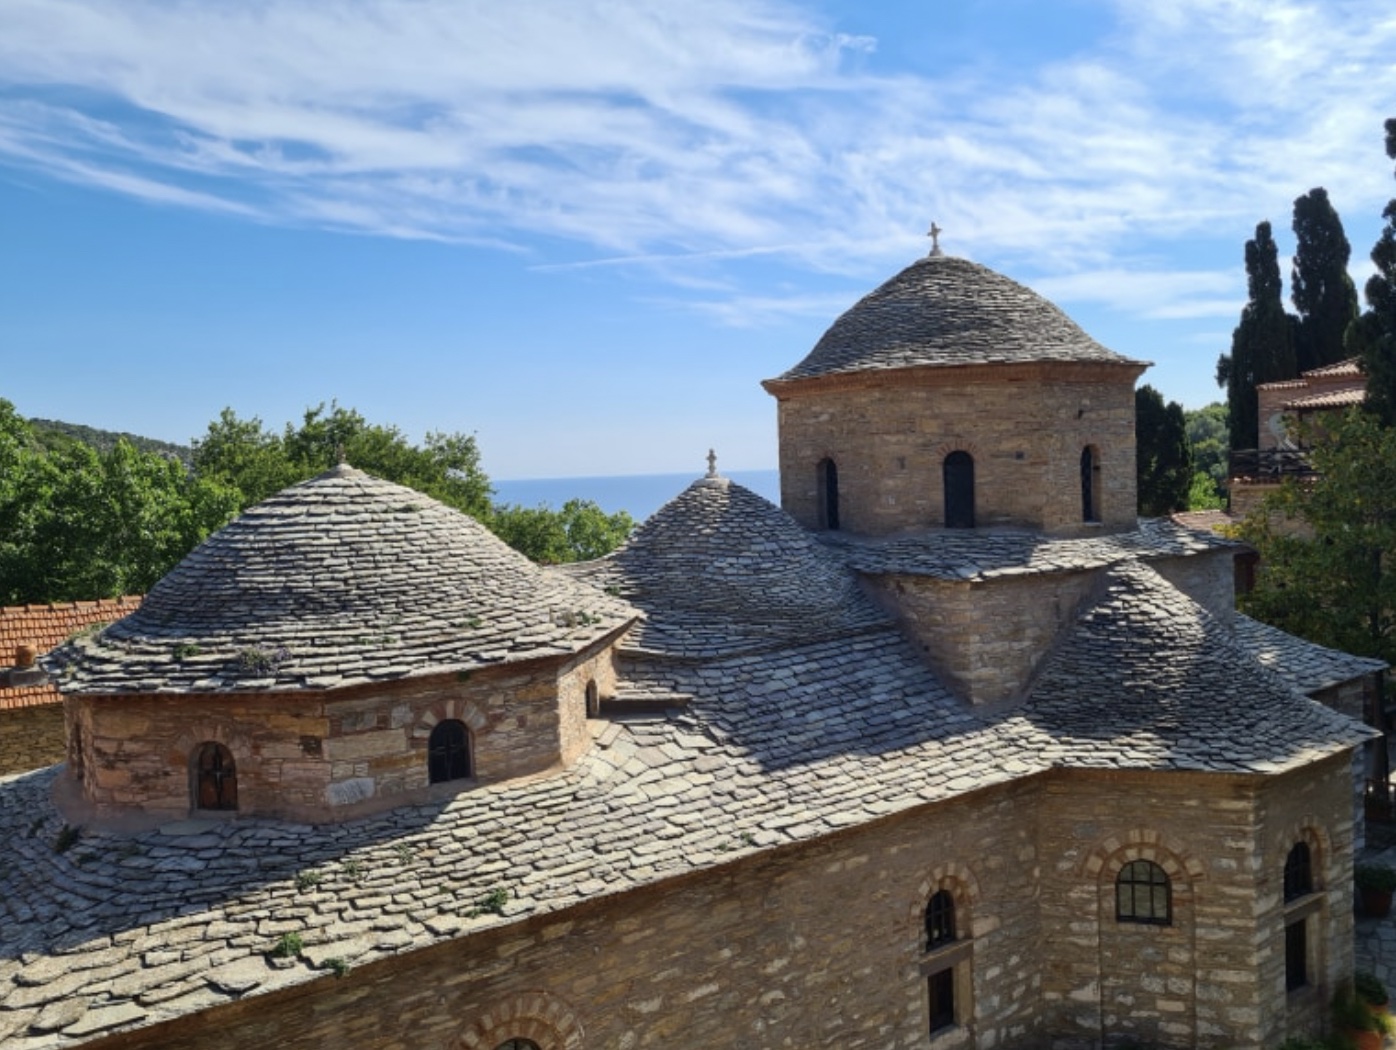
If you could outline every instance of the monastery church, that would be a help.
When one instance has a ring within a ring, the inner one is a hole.
[[[556,568],[537,567],[456,510],[344,464],[258,504],[192,552],[127,617],[59,647],[45,665],[65,696],[66,763],[0,781],[0,1043],[3,1047],[558,1050],[1266,1047],[1322,1027],[1333,991],[1353,970],[1353,841],[1360,831],[1360,770],[1375,733],[1345,711],[1381,664],[1310,645],[1234,613],[1233,543],[1167,520],[1136,520],[1134,384],[1147,365],[1101,347],[1052,304],[1004,276],[934,249],[846,311],[801,362],[764,385],[778,403],[781,509],[709,469],[603,560]]]

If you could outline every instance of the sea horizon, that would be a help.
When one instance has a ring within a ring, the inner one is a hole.
[[[643,521],[701,477],[701,473],[670,473],[588,476],[553,478],[491,479],[495,503],[533,507],[542,505],[558,511],[570,499],[590,500],[608,514],[626,511],[637,523]],[[779,469],[723,471],[721,475],[779,505]]]

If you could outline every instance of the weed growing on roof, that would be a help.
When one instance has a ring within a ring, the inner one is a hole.
[[[466,913],[467,917],[472,918],[487,914],[502,915],[504,906],[508,900],[508,891],[501,887],[496,887],[483,896],[476,905]]]
[[[304,942],[299,934],[292,932],[281,936],[272,949],[270,954],[277,958],[291,958],[299,955],[304,947]]]
[[[342,978],[350,972],[351,967],[347,961],[339,957],[334,957],[325,960],[324,966],[333,972],[336,978]]]
[[[60,854],[65,853],[81,839],[81,829],[65,823],[56,838],[54,845],[55,851]]]
[[[179,643],[174,646],[172,650],[172,654],[175,661],[180,662],[197,655],[201,652],[200,647],[194,644],[188,643]]]
[[[322,879],[322,874],[314,870],[307,870],[297,873],[295,880],[295,884],[298,891],[304,892],[318,887]]]
[[[356,881],[364,875],[366,871],[366,866],[362,861],[355,859],[351,859],[342,863],[341,867],[346,876]]]
[[[240,651],[237,656],[237,669],[242,674],[260,676],[275,674],[282,662],[290,656],[289,650],[282,645],[274,648],[256,647],[249,647]]]

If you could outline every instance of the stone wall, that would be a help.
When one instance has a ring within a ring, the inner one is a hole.
[[[1177,557],[1149,559],[1148,565],[1171,584],[1209,612],[1215,618],[1224,623],[1230,623],[1235,611],[1236,598],[1235,581],[1235,551],[1231,549],[1219,549]]]
[[[994,704],[1017,699],[1064,627],[1073,622],[1100,573],[1088,571],[1048,575],[1006,576],[973,583],[912,576],[864,577],[875,598],[901,621],[907,633],[921,644],[938,676],[960,696],[976,704]]]
[[[977,526],[1024,525],[1070,535],[1135,527],[1136,489],[1133,372],[1115,367],[1034,364],[921,369],[830,378],[782,386],[779,401],[780,464],[783,508],[808,528],[820,528],[820,461],[830,458],[837,464],[840,528],[874,536],[945,524],[942,464],[948,453],[962,449],[973,457],[975,477],[975,518]],[[1100,458],[1100,524],[1083,524],[1080,467],[1082,448],[1094,445]]]
[[[22,772],[51,765],[64,760],[64,716],[61,702],[0,710],[0,775]]]
[[[374,1050],[436,1045],[491,1050],[510,1038],[531,1038],[544,1050],[815,1048],[1091,1047],[1135,1040],[1159,1046],[1269,1047],[1314,1024],[1334,979],[1351,966],[1350,826],[1313,815],[1343,813],[1345,755],[1314,769],[1275,779],[1214,775],[1061,773],[988,790],[811,843],[751,856],[711,870],[449,941],[438,946],[96,1044],[107,1049],[185,1045],[221,1050],[263,1045],[294,1049],[345,1046]],[[1297,993],[1284,992],[1284,905],[1278,894],[1284,857],[1296,835],[1313,839],[1321,887],[1313,929],[1314,987]],[[1156,858],[1173,879],[1173,925],[1122,924],[1114,920],[1114,878],[1122,862]],[[958,942],[934,954],[924,951],[924,911],[930,896],[942,888],[954,895]],[[953,969],[957,1022],[928,1036],[928,975],[944,965]],[[532,846],[521,839],[519,864]]]
[[[400,681],[328,692],[234,693],[192,696],[150,695],[70,698],[69,752],[85,799],[98,817],[127,813],[169,818],[191,812],[194,756],[205,741],[228,747],[237,769],[238,812],[310,820],[340,819],[454,792],[469,783],[489,783],[537,773],[574,760],[587,743],[585,690],[593,680],[601,691],[615,691],[610,647],[601,643],[577,658],[485,669],[462,675]],[[447,718],[463,721],[470,732],[471,780],[428,785],[427,751],[432,728]]]

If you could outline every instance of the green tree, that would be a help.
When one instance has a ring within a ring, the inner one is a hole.
[[[1396,428],[1385,428],[1370,414],[1354,409],[1319,432],[1306,432],[1302,438],[1313,446],[1309,455],[1318,477],[1302,484],[1289,481],[1242,525],[1241,536],[1259,551],[1262,569],[1255,589],[1240,600],[1244,611],[1281,629],[1330,647],[1396,662],[1396,643],[1392,631],[1396,605],[1396,437]]]
[[[1257,225],[1255,238],[1246,243],[1245,254],[1249,298],[1233,335],[1231,352],[1219,357],[1216,375],[1218,384],[1227,390],[1230,447],[1232,451],[1257,448],[1258,444],[1258,412],[1256,386],[1262,383],[1292,378],[1297,375],[1293,333],[1294,320],[1284,311],[1278,253],[1268,221]]]
[[[1353,329],[1348,343],[1361,348],[1364,368],[1368,377],[1366,406],[1388,426],[1396,426],[1396,197],[1388,202],[1383,212],[1386,223],[1370,255],[1377,272],[1367,281],[1364,291],[1370,310]],[[1396,160],[1396,117],[1385,122],[1387,156]]]
[[[1184,411],[1189,446],[1192,452],[1194,471],[1203,473],[1209,476],[1216,490],[1224,496],[1227,488],[1229,473],[1227,407],[1219,402],[1213,402],[1200,409]]]
[[[1189,510],[1204,510],[1225,509],[1227,500],[1218,489],[1214,480],[1207,472],[1195,471],[1189,488],[1187,505]]]
[[[292,483],[313,477],[336,464],[341,453],[349,463],[374,475],[416,489],[481,520],[487,520],[491,512],[489,480],[479,465],[479,453],[473,435],[430,432],[421,446],[413,445],[397,427],[369,424],[359,412],[332,403],[328,411],[323,403],[305,411],[299,427],[288,423],[280,435],[266,429],[259,418],[243,420],[227,407],[202,438],[193,441],[194,469],[199,476],[220,481],[240,491],[244,509]]]
[[[530,508],[514,505],[497,506],[487,523],[492,530],[511,546],[543,564],[554,564],[598,558],[611,551],[627,538],[635,524],[629,514],[623,511],[608,515],[592,501],[574,499],[566,502],[560,512],[555,512],[545,506]]]
[[[1193,473],[1192,457],[1188,442],[1183,409],[1177,401],[1165,404],[1161,394],[1150,385],[1137,388],[1135,397],[1137,488],[1138,509],[1141,515],[1152,517],[1161,516],[1186,507]]]
[[[1293,223],[1296,245],[1291,280],[1291,296],[1298,318],[1295,334],[1296,369],[1301,372],[1338,362],[1345,357],[1344,335],[1359,312],[1357,293],[1348,271],[1351,249],[1338,214],[1331,204],[1325,189],[1320,186],[1294,201]]]

